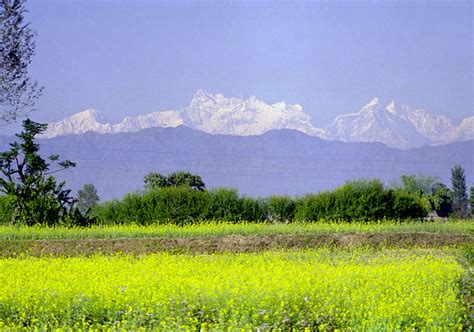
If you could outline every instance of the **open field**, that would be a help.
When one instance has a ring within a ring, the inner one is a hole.
[[[133,225],[83,228],[47,227],[0,227],[0,330],[98,329],[225,330],[292,330],[470,330],[473,323],[473,221],[451,221],[444,223],[339,223],[235,224],[211,222],[180,227],[172,225],[139,226]]]
[[[467,221],[455,221],[444,223],[376,223],[366,224],[328,223],[252,224],[208,223],[185,226],[166,225],[146,226],[131,225],[83,228],[45,227],[0,227],[0,257],[17,257],[22,255],[39,256],[76,256],[98,254],[114,254],[118,252],[137,255],[167,251],[174,253],[258,252],[264,250],[295,249],[305,249],[323,247],[345,247],[403,248],[418,247],[431,248],[448,246],[457,247],[473,243],[474,223]]]
[[[442,249],[421,249],[371,250],[367,249],[339,250],[324,249],[295,251],[270,251],[249,254],[177,255],[162,253],[143,256],[116,255],[66,258],[34,257],[0,259],[0,327],[4,329],[63,328],[97,328],[106,327],[132,329],[142,328],[181,329],[292,329],[311,329],[330,330],[337,329],[380,330],[405,329],[460,330],[465,322],[467,309],[460,295],[462,290],[458,281],[466,272],[458,262],[460,250],[446,248]]]
[[[359,234],[325,234],[303,235],[279,235],[241,236],[231,235],[227,236],[187,237],[181,238],[177,237],[94,239],[37,240],[6,240],[0,242],[0,257],[45,256],[79,256],[99,254],[112,255],[119,253],[135,255],[153,254],[158,252],[207,254],[214,253],[233,253],[256,252],[285,249],[334,248],[351,248],[368,247],[381,249],[388,248],[436,248],[449,246],[455,248],[470,245],[474,242],[472,236],[465,234],[419,233],[361,233]]]

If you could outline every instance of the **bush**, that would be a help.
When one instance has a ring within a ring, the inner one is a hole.
[[[122,200],[115,200],[95,206],[91,211],[91,215],[95,216],[100,224],[114,224],[135,223],[141,225],[146,225],[154,223],[163,223],[184,224],[196,221],[200,219],[203,212],[203,208],[205,199],[204,192],[194,190],[187,186],[173,187],[160,188],[142,193],[137,192],[126,194]]]
[[[320,219],[332,219],[334,214],[334,207],[335,205],[333,192],[325,191],[318,194],[308,194],[297,200],[296,205],[295,215],[295,219],[301,221],[316,221]]]
[[[255,222],[265,222],[268,218],[268,207],[265,200],[261,198],[254,199],[249,197],[244,196],[241,200],[242,204],[240,216],[240,220],[244,221]]]
[[[423,198],[416,194],[407,192],[403,190],[391,190],[390,192],[392,196],[392,211],[391,218],[399,220],[411,219],[416,218],[422,218],[428,214],[429,210],[426,203],[423,200]]]
[[[4,224],[9,223],[12,221],[12,213],[9,202],[8,201],[8,197],[6,196],[0,196],[0,224]]]
[[[134,223],[142,225],[147,225],[153,223],[169,223],[181,225],[199,222],[203,220],[241,221],[256,222],[262,221],[289,222],[296,220],[302,221],[335,220],[348,222],[355,221],[366,221],[386,219],[394,219],[403,220],[409,218],[421,218],[427,214],[426,203],[419,195],[409,193],[401,189],[386,190],[379,180],[360,180],[347,183],[331,192],[327,191],[316,194],[309,194],[295,200],[288,196],[272,196],[266,199],[245,197],[240,197],[236,189],[221,188],[205,191],[194,190],[189,186],[169,187],[159,188],[141,193],[135,193],[127,194],[123,199],[104,203],[93,208],[92,215],[96,217],[101,224],[113,224]]]
[[[201,219],[203,211],[205,196],[204,192],[194,190],[187,186],[182,186],[180,187],[175,187],[161,188],[144,195],[148,198],[148,203],[147,205],[149,209],[154,209],[154,214],[155,220],[161,223],[171,223],[181,225],[191,223]]]
[[[295,211],[295,201],[291,197],[287,196],[271,196],[267,199],[268,211],[268,217],[271,221],[280,222],[290,222],[294,219]]]
[[[337,188],[333,193],[335,206],[335,214],[331,219],[354,220],[376,220],[381,219],[389,214],[390,206],[390,201],[388,192],[385,191],[382,183],[378,180],[358,180],[349,182],[342,186]]]
[[[101,204],[96,205],[90,210],[90,215],[93,216],[98,224],[105,225],[121,224],[128,223],[128,220],[120,218],[122,217],[120,210],[122,203],[121,201],[114,199],[116,200],[107,201]]]
[[[236,189],[218,188],[206,192],[205,196],[205,200],[203,203],[203,212],[201,216],[203,220],[211,220],[234,221],[239,220],[242,209],[242,202]]]
[[[331,192],[327,191],[316,194],[305,195],[297,201],[296,208],[295,219],[303,221],[316,221],[321,219],[338,220],[349,222],[354,220],[365,221],[387,219],[392,219],[403,220],[409,218],[421,218],[427,214],[426,205],[418,195],[408,193],[402,190],[385,190],[380,180],[358,180],[347,183]]]

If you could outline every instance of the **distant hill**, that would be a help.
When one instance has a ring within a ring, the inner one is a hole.
[[[468,185],[474,183],[474,140],[439,146],[430,146],[405,150],[393,149],[379,143],[349,143],[323,140],[294,130],[274,130],[258,136],[211,135],[179,125],[175,128],[152,128],[130,133],[104,134],[89,132],[79,135],[68,135],[39,140],[43,155],[58,153],[62,158],[77,161],[78,167],[56,174],[60,178],[66,179],[68,186],[76,190],[88,183],[95,184],[101,197],[105,199],[120,197],[129,191],[142,189],[144,175],[152,171],[166,173],[178,170],[187,170],[201,175],[208,187],[224,186],[238,188],[241,193],[254,196],[277,194],[299,195],[332,188],[352,179],[377,177],[387,183],[397,179],[401,174],[422,174],[440,177],[445,184],[450,185],[450,169],[455,164],[460,164],[465,168]],[[6,150],[11,137],[0,136],[0,151]]]

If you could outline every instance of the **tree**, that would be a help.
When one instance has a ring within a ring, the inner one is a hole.
[[[35,53],[35,44],[34,40],[35,34],[28,24],[24,22],[24,15],[27,11],[24,7],[26,0],[0,0],[0,107],[0,125],[15,121],[17,117],[34,110],[33,108],[36,101],[40,96],[43,88],[38,86],[37,82],[32,82],[29,77],[28,72],[28,68]]]
[[[188,186],[196,190],[201,191],[205,190],[205,184],[202,179],[199,175],[194,175],[188,172],[182,171],[177,172],[173,172],[167,176],[161,175],[163,174],[153,172],[148,174],[144,177],[145,189],[153,189],[167,187]]]
[[[85,225],[90,221],[75,206],[76,201],[70,194],[72,190],[64,189],[65,182],[56,183],[55,178],[50,174],[75,166],[73,162],[66,160],[59,162],[59,155],[53,155],[49,157],[49,162],[57,164],[57,169],[50,171],[50,164],[39,155],[39,146],[34,140],[36,136],[46,130],[47,125],[34,122],[28,119],[23,122],[23,132],[15,135],[21,140],[10,144],[10,150],[0,154],[0,170],[3,175],[0,179],[0,191],[6,194],[12,213],[12,223],[29,225],[40,224],[58,224],[56,223]]]
[[[439,217],[447,217],[452,210],[452,202],[450,190],[444,184],[440,182],[438,178],[430,176],[425,176],[420,174],[418,175],[400,175],[401,189],[411,194],[418,195],[426,205],[427,209],[436,211]]]
[[[431,193],[434,186],[438,182],[438,178],[430,176],[427,176],[420,174],[416,175],[400,175],[400,179],[402,183],[403,189],[411,193],[416,193],[421,195],[423,194],[427,194]]]
[[[167,177],[159,173],[153,172],[151,172],[144,177],[145,188],[148,189],[153,189],[166,187],[170,186]]]
[[[96,187],[92,184],[85,184],[82,189],[81,188],[78,192],[78,202],[77,206],[81,213],[86,214],[90,211],[90,209],[97,205],[97,204],[100,199],[97,193],[97,191]]]
[[[470,200],[471,210],[471,214],[474,214],[474,186],[471,186],[470,191]]]
[[[453,209],[453,214],[457,217],[461,218],[465,218],[469,216],[468,203],[465,175],[464,170],[461,165],[455,165],[451,170],[452,193]]]
[[[434,209],[440,217],[448,217],[452,210],[452,201],[451,192],[447,186],[439,182],[438,182],[433,185],[431,194],[429,199],[432,209]]]

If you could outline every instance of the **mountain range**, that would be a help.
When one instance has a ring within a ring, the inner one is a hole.
[[[454,125],[445,115],[433,114],[422,109],[398,104],[393,101],[387,104],[382,103],[378,98],[374,98],[357,112],[338,116],[331,125],[325,128],[319,128],[313,124],[309,115],[303,112],[303,108],[297,104],[291,105],[284,102],[268,104],[253,96],[246,100],[225,97],[221,94],[211,94],[199,89],[194,95],[189,105],[177,110],[160,111],[134,117],[127,117],[117,124],[102,123],[98,112],[92,109],[86,110],[55,123],[51,123],[42,137],[47,138],[65,135],[86,133],[90,131],[103,134],[124,133],[137,132],[146,128],[184,126],[211,134],[218,134],[240,136],[250,136],[261,135],[272,130],[288,129],[295,130],[326,140],[349,142],[379,142],[391,147],[402,149],[431,145],[440,145],[454,142],[474,139],[474,116],[465,118],[458,126]]]
[[[173,128],[151,128],[129,133],[103,134],[89,132],[78,135],[67,135],[38,140],[43,156],[59,154],[61,159],[69,159],[77,163],[77,167],[54,174],[61,180],[66,180],[67,186],[75,192],[85,184],[94,183],[102,199],[118,198],[130,191],[143,189],[143,177],[150,172],[158,172],[165,174],[175,171],[184,170],[201,175],[207,187],[236,187],[240,193],[253,196],[264,196],[278,194],[299,195],[331,189],[348,181],[360,178],[378,178],[388,185],[404,174],[421,174],[438,177],[445,185],[450,185],[450,169],[458,163],[464,168],[468,188],[474,183],[474,140],[459,142],[438,146],[428,146],[403,150],[391,148],[381,143],[356,143],[324,140],[295,130],[271,130],[261,135],[250,136],[212,135],[180,125]],[[5,151],[13,138],[0,135],[0,151]]]

